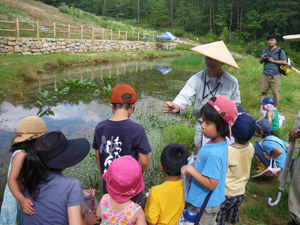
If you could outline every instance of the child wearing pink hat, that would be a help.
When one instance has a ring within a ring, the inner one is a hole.
[[[140,206],[131,200],[134,196],[142,192],[145,186],[143,180],[142,172],[142,168],[138,161],[131,156],[122,156],[122,157],[115,159],[110,165],[106,173],[103,174],[103,178],[106,182],[106,186],[108,193],[103,196],[100,202],[96,212],[97,217],[102,218],[101,224],[106,225],[123,224],[129,225],[133,224],[140,225],[146,225],[145,215],[144,212]]]
[[[193,222],[193,224],[216,224],[216,218],[220,208],[220,206],[225,199],[225,183],[228,164],[228,146],[225,138],[226,136],[230,137],[230,133],[231,127],[234,123],[237,117],[237,109],[233,101],[228,98],[221,96],[217,96],[211,98],[202,108],[200,112],[203,118],[202,131],[205,137],[211,140],[205,144],[198,153],[195,164],[194,166],[186,165],[181,168],[181,174],[190,174],[192,178],[190,189],[188,193],[186,211],[187,213],[188,222]],[[193,214],[195,212],[199,213],[201,208],[205,208],[201,219],[193,217],[193,221],[188,216]]]

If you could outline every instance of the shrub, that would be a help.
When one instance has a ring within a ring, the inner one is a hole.
[[[184,146],[192,146],[194,142],[195,131],[194,127],[190,126],[185,125],[187,124],[181,123],[179,124],[175,124],[167,127],[163,133],[163,139],[166,145],[171,143],[175,143],[180,144]]]

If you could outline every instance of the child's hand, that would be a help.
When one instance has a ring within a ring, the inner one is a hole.
[[[24,198],[24,200],[20,202],[20,206],[22,211],[26,214],[29,215],[33,215],[35,210],[35,209],[32,208],[33,204],[31,200],[28,198]]]
[[[89,213],[88,214],[88,210],[86,210],[83,215],[83,219],[84,219],[87,225],[91,225],[98,224],[99,222],[99,218],[95,215],[95,211],[93,211]]]
[[[265,152],[263,152],[265,158],[269,160],[270,161],[271,160],[271,156]]]
[[[90,200],[91,198],[95,197],[96,193],[96,190],[94,189],[91,189],[87,190],[83,190],[84,199],[86,200]]]
[[[181,173],[182,175],[187,174],[189,174],[189,169],[194,167],[190,166],[191,165],[183,165],[185,166],[181,167]]]

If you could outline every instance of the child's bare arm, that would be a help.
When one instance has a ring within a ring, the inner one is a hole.
[[[96,156],[96,161],[98,168],[101,174],[100,160],[99,162],[99,151],[97,150],[95,150]]]
[[[269,111],[267,113],[267,119],[272,125],[272,121],[274,117],[274,116],[273,112]]]
[[[21,209],[25,214],[32,215],[34,214],[35,209],[32,208],[33,204],[32,201],[24,196],[20,189],[18,181],[19,176],[26,154],[23,152],[17,152],[14,156],[12,160],[11,169],[9,176],[8,182],[8,186],[12,194],[20,204]]]
[[[142,172],[144,173],[148,167],[149,163],[149,156],[150,155],[146,154],[139,153],[140,163],[142,167]]]
[[[96,210],[96,216],[99,218],[101,218],[102,214],[101,213],[101,207],[100,202]]]
[[[184,174],[189,174],[199,183],[205,187],[210,190],[214,190],[217,186],[219,180],[210,178],[202,175],[201,173],[196,170],[193,166],[186,165],[181,168],[181,173]]]
[[[139,225],[147,225],[144,212],[141,207],[135,214],[132,220],[134,224]]]

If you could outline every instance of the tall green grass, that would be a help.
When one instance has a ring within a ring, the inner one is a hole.
[[[174,59],[171,63],[171,66],[175,67],[186,68],[198,69],[199,71],[204,69],[205,67],[205,63],[204,58],[202,55],[196,54],[195,55],[191,55],[185,56],[178,58]]]

